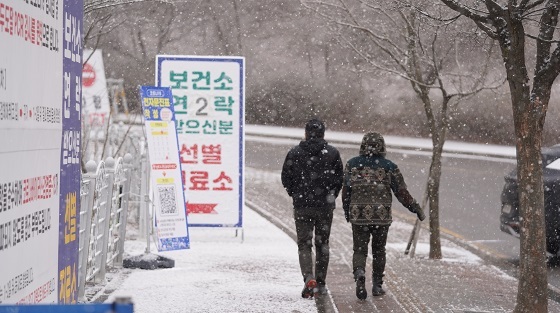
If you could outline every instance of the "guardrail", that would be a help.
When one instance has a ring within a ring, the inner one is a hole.
[[[122,267],[127,221],[131,196],[132,175],[134,171],[140,171],[139,167],[134,165],[132,155],[128,152],[124,157],[120,157],[115,160],[110,157],[98,163],[90,160],[86,165],[86,172],[82,177],[80,194],[81,198],[79,235],[78,290],[78,302],[85,302],[86,283],[90,282],[95,284],[99,284],[105,281],[106,272],[109,267]]]
[[[516,147],[483,143],[473,143],[450,140],[446,140],[444,145],[443,152],[458,155],[469,155],[489,157],[508,160],[516,160]],[[280,126],[246,124],[244,130],[247,140],[252,137],[277,138],[296,140],[303,140],[304,136],[304,131],[303,124],[301,128]],[[432,151],[433,147],[431,139],[427,138],[418,138],[383,135],[388,149],[392,149],[422,151]],[[359,145],[363,137],[364,133],[357,133],[337,131],[327,131],[324,138],[331,143],[344,144],[354,144]],[[126,115],[122,113],[115,116],[115,120],[123,125],[142,125],[143,121],[139,115],[131,114]]]
[[[479,143],[474,143],[446,140],[443,148],[443,152],[457,155],[470,155],[500,158],[508,160],[515,160],[516,156],[516,150],[515,146],[508,146]],[[299,128],[276,126],[254,125],[246,125],[244,129],[246,136],[275,138],[279,138],[297,140],[303,140],[304,136],[304,128]],[[417,138],[383,135],[388,149],[395,149],[421,151],[432,151],[432,141],[428,138]],[[358,148],[365,133],[358,133],[334,131],[327,131],[324,138],[331,143],[346,144],[355,144]]]

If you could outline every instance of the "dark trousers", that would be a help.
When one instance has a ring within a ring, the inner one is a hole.
[[[299,258],[299,262],[304,281],[311,277],[316,279],[318,284],[325,284],[329,259],[329,240],[334,211],[330,208],[317,208],[316,210],[294,211],[294,216],[297,235],[297,241]],[[316,254],[315,259],[315,276],[313,272],[313,264],[312,247],[314,241]]]
[[[386,260],[386,252],[385,248],[386,244],[389,225],[385,225],[381,226],[377,225],[358,225],[352,224],[353,240],[353,269],[355,276],[358,271],[365,271],[368,250],[368,246],[371,236],[372,248],[372,256],[373,260],[372,265],[372,277],[382,277],[385,268]]]

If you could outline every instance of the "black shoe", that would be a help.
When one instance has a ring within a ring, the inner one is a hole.
[[[314,289],[316,289],[317,285],[317,283],[315,279],[313,278],[308,278],[302,291],[302,298],[311,298],[313,297],[315,292]]]
[[[385,294],[386,293],[382,288],[382,286],[383,282],[381,277],[374,277],[373,280],[372,292],[372,296],[381,296]]]
[[[316,288],[314,290],[315,296],[322,295],[326,295],[328,293],[328,289],[327,289],[325,284],[318,284]]]
[[[356,281],[356,294],[357,298],[361,300],[365,300],[367,297],[367,293],[365,285],[365,277],[363,276],[359,277],[358,277]]]

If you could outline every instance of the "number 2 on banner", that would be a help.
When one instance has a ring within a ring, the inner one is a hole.
[[[204,111],[208,105],[208,102],[206,98],[201,97],[197,99],[196,102],[198,105],[201,101],[203,103],[201,107],[197,110],[196,115],[201,116],[207,116],[208,114],[209,113],[205,112]]]

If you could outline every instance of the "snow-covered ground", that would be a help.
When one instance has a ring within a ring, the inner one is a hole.
[[[300,294],[303,284],[299,269],[296,243],[278,228],[252,210],[246,207],[244,211],[244,241],[233,229],[207,228],[190,228],[191,249],[156,253],[175,260],[175,267],[170,269],[143,270],[139,269],[125,269],[113,276],[113,280],[103,289],[111,292],[106,302],[111,302],[118,297],[131,297],[136,313],[171,312],[316,312],[315,302],[301,298]],[[503,272],[495,267],[482,266],[483,262],[480,258],[468,251],[444,239],[442,248],[446,256],[443,262],[470,264],[484,268],[488,276],[508,276]],[[145,251],[146,243],[141,240],[131,240],[126,242],[125,250],[128,255],[140,255]],[[422,232],[415,256],[420,259],[427,259],[429,251],[427,234]],[[404,238],[396,233],[410,233],[412,225],[395,220],[391,228],[392,238]],[[390,242],[387,246],[388,251],[393,250],[404,251],[406,244],[405,240],[401,242]]]
[[[132,270],[124,269],[114,275],[112,279],[100,293],[110,294],[106,302],[111,302],[115,297],[130,296],[135,306],[135,312],[316,312],[315,302],[301,298],[300,294],[303,283],[299,269],[296,244],[291,238],[275,226],[249,208],[244,209],[244,240],[239,236],[235,237],[235,229],[205,228],[189,228],[191,249],[157,253],[175,260],[175,267],[170,269],[144,270],[136,269]],[[447,262],[477,264],[482,262],[477,256],[458,246],[452,244],[444,247]],[[490,155],[503,157],[510,156],[514,150],[510,147],[466,144],[455,149],[468,154],[482,151]],[[289,130],[281,128],[255,128],[247,129],[248,135],[255,133],[288,137],[293,132],[292,140],[304,131]],[[131,240],[126,242],[125,250],[128,255],[138,255],[143,253],[147,244],[140,240]],[[416,252],[417,258],[427,258],[428,250],[427,240],[420,240]],[[387,137],[388,144],[392,142],[401,147],[406,143],[408,148],[413,148],[414,140]],[[403,232],[410,233],[411,225],[395,221],[390,232]],[[354,143],[360,141],[362,134],[331,134]],[[404,250],[406,241],[388,243],[388,250]],[[419,140],[417,148],[424,149],[425,140]],[[491,275],[506,275],[497,269]],[[151,251],[156,253],[154,244]]]
[[[115,286],[107,286],[105,290],[116,288],[107,301],[111,302],[116,297],[128,296],[132,298],[136,313],[173,312],[307,312],[316,311],[315,302],[300,297],[303,282],[299,270],[296,244],[291,238],[252,210],[244,208],[244,239],[242,243],[240,233],[236,238],[234,229],[204,228],[189,228],[191,249],[157,253],[175,260],[175,267],[170,269],[144,270],[124,270],[127,277],[115,279]],[[127,241],[125,249],[128,254],[137,255],[144,253],[146,246],[144,241]]]

